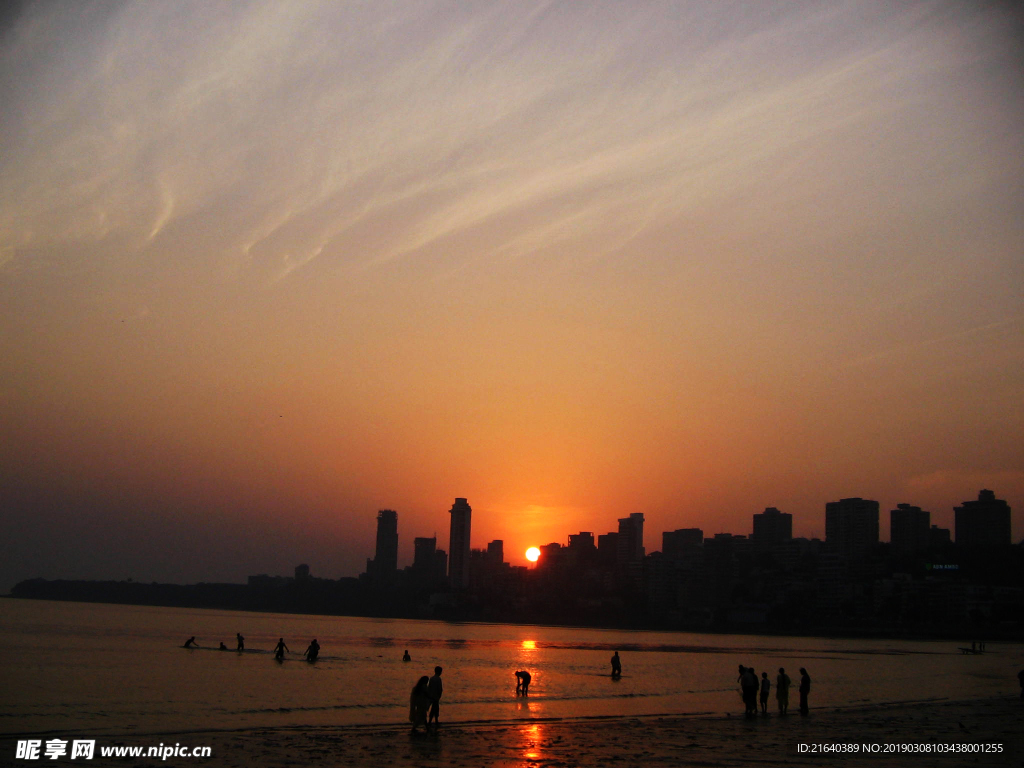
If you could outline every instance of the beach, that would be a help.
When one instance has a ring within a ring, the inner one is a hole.
[[[937,701],[812,710],[806,718],[794,713],[782,718],[773,713],[750,719],[737,715],[604,718],[496,723],[443,723],[436,734],[412,736],[407,726],[264,729],[229,732],[199,732],[140,737],[116,743],[148,745],[157,743],[212,746],[211,759],[143,760],[132,765],[215,765],[219,767],[364,766],[496,766],[502,768],[596,768],[600,766],[737,766],[840,765],[846,766],[911,765],[1021,766],[1024,759],[1022,728],[1024,701],[1009,696],[969,701]],[[848,753],[814,752],[823,745],[847,745]],[[935,751],[977,749],[989,744],[989,752]],[[807,745],[807,753],[797,751],[800,744]],[[885,749],[918,750],[885,753]],[[879,752],[865,752],[876,744]]]
[[[1024,667],[1024,650],[1018,644],[992,643],[985,654],[964,655],[944,642],[648,633],[510,625],[485,625],[6,600],[0,638],[8,652],[0,692],[0,765],[61,764],[236,767],[251,766],[534,766],[933,765],[1021,766],[1024,704],[1018,697],[1017,671]],[[739,663],[772,673],[784,664],[796,683],[799,666],[806,666],[813,679],[808,717],[798,715],[796,690],[791,691],[789,716],[779,717],[773,689],[766,714],[746,719],[735,674]],[[436,665],[445,668],[440,730],[413,736],[407,719],[411,686]],[[271,650],[281,634],[288,639],[318,637],[325,651],[313,665],[296,653],[278,663]],[[246,637],[246,653],[218,651],[213,643],[242,629]],[[530,696],[516,696],[514,670],[531,671]],[[95,743],[95,758],[71,757],[74,740]],[[607,667],[613,648],[621,650],[623,676],[611,678]],[[37,762],[18,758],[17,747],[32,741],[40,748]],[[182,649],[182,627],[199,640],[199,649]],[[975,750],[986,744],[987,752],[936,752],[936,744]],[[44,752],[64,741],[69,750],[51,761]],[[143,750],[135,755],[103,755],[114,747]],[[208,746],[209,758],[180,752]],[[822,745],[847,749],[850,753],[821,752]],[[150,746],[172,754],[149,757]],[[407,647],[413,660],[401,661]]]

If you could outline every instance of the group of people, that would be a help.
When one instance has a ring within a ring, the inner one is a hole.
[[[412,732],[417,733],[421,725],[428,731],[432,723],[436,727],[439,723],[439,703],[443,692],[442,675],[443,668],[437,665],[434,669],[434,675],[429,678],[426,674],[420,678],[412,690],[410,700],[410,711],[409,718],[412,723]]]
[[[754,669],[739,664],[739,679],[741,693],[745,706],[745,714],[749,717],[756,717],[759,703],[762,714],[767,714],[767,707],[772,684],[766,672],[762,672],[759,680]],[[780,667],[775,681],[776,697],[779,714],[786,715],[788,711],[791,680],[784,668]],[[803,716],[809,713],[808,697],[811,687],[811,679],[805,668],[800,668],[801,679],[799,688],[800,700],[799,711]]]
[[[304,658],[311,662],[315,662],[319,656],[320,645],[315,637],[310,643],[304,654]],[[292,653],[282,638],[280,638],[274,649],[274,658],[279,661],[283,661],[285,657],[285,653]],[[183,645],[184,648],[199,648],[195,636],[191,636]],[[244,651],[244,638],[240,633],[236,633],[237,647],[238,652]],[[219,645],[219,650],[229,650],[222,640]]]

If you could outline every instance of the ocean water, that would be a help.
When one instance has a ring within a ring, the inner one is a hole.
[[[801,665],[812,675],[812,708],[917,700],[970,698],[1018,694],[1017,671],[1024,666],[1024,645],[990,643],[986,655],[962,656],[954,643],[668,633],[260,613],[0,599],[0,734],[85,733],[98,736],[237,729],[406,724],[409,692],[419,676],[444,666],[441,721],[456,722],[632,715],[743,712],[736,681],[739,663],[774,674],[783,665],[796,684]],[[528,698],[515,697],[515,670],[528,669],[533,677]],[[313,637],[322,645],[320,659],[311,665],[301,655]],[[292,652],[284,662],[275,662],[271,650],[282,635]],[[623,677],[611,680],[609,658],[614,650],[621,652]],[[234,650],[236,631],[246,636],[246,652],[216,650],[221,641]],[[193,634],[201,647],[193,650],[180,647]],[[400,660],[408,648],[412,662]]]

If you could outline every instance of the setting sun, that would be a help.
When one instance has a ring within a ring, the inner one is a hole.
[[[526,552],[525,555],[528,561],[532,562],[536,562],[540,555],[540,550],[536,547],[529,547]]]

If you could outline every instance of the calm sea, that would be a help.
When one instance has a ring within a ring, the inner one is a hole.
[[[612,715],[742,712],[736,680],[739,663],[774,673],[782,665],[796,682],[804,665],[813,678],[812,707],[1017,694],[1016,672],[1024,666],[1024,645],[990,644],[986,655],[962,656],[953,643],[666,633],[254,613],[0,599],[0,732],[7,734],[83,733],[109,735],[304,726],[406,723],[410,690],[418,677],[444,666],[442,719],[448,722]],[[514,695],[516,669],[529,669],[534,679],[527,700]],[[271,650],[281,635],[292,651],[285,663],[275,662]],[[300,656],[314,636],[322,647],[317,663],[306,663]],[[621,651],[623,678],[611,680],[609,658],[614,650]],[[236,631],[246,636],[246,652],[218,651],[221,640],[234,650]],[[202,648],[187,651],[180,646],[193,634]],[[400,660],[408,648],[412,662]]]

